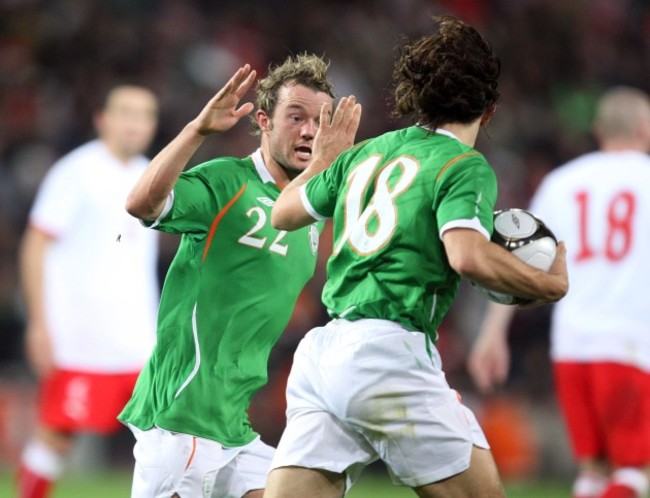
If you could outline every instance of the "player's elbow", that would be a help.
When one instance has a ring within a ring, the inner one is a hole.
[[[299,229],[308,225],[315,221],[303,206],[298,194],[296,190],[289,187],[280,194],[273,207],[271,213],[271,223],[273,227],[279,230],[292,231]]]
[[[289,203],[283,203],[281,202],[273,207],[271,214],[271,223],[273,227],[279,230],[292,231],[299,229],[316,221],[308,215],[302,208],[297,208]]]
[[[453,270],[461,276],[465,278],[474,278],[479,272],[479,266],[474,255],[470,252],[462,251],[454,251],[447,254],[449,263]]]
[[[279,214],[274,210],[272,210],[271,217],[271,223],[272,227],[279,230],[283,229],[283,220],[281,215]]]
[[[137,191],[132,191],[127,198],[125,206],[127,212],[134,217],[141,220],[155,220],[159,213],[160,209],[153,208],[146,197],[144,198],[137,193]]]
[[[467,278],[473,279],[483,273],[485,268],[485,255],[489,242],[481,233],[471,229],[459,228],[446,230],[443,234],[442,238],[448,261],[453,270],[461,276]]]
[[[141,219],[143,210],[142,208],[142,204],[132,191],[129,195],[126,200],[125,209],[130,215]]]
[[[276,204],[273,208],[271,214],[271,223],[274,228],[280,230],[291,230],[295,228],[291,222],[291,218],[287,210],[282,207],[284,206],[279,206]]]

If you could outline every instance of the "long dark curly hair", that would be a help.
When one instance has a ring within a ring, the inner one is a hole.
[[[485,114],[493,112],[499,97],[497,82],[500,71],[500,62],[490,45],[476,29],[452,16],[446,15],[432,18],[438,25],[437,31],[414,42],[407,42],[402,46],[393,71],[393,78],[395,106],[393,112],[393,117],[401,117],[413,114],[418,123],[434,129],[444,123],[455,123],[468,124]]]

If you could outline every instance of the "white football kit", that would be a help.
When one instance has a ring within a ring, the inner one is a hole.
[[[647,288],[650,278],[650,157],[639,152],[624,151],[620,152],[595,152],[584,155],[551,172],[543,181],[531,202],[531,211],[545,222],[558,238],[566,243],[570,288],[568,297],[555,304],[552,320],[551,356],[556,361],[613,361],[650,371],[650,293]]]
[[[266,486],[267,474],[274,451],[272,447],[263,443],[259,437],[246,445],[239,447],[226,447],[215,441],[180,433],[175,433],[156,427],[143,431],[129,424],[137,441],[134,450],[136,461],[132,485],[131,498],[169,498],[176,493],[182,497],[197,497],[240,498],[250,491],[262,489]]]
[[[374,319],[350,321],[335,318],[325,326],[313,329],[306,334],[297,349],[287,386],[287,424],[271,467],[300,466],[346,474],[346,488],[350,487],[367,465],[380,458],[384,461],[395,484],[416,487],[445,479],[469,468],[472,445],[487,449],[489,445],[473,413],[461,403],[459,395],[447,384],[437,349],[430,344],[425,334],[407,330],[396,322]]]
[[[29,220],[32,227],[54,237],[46,256],[44,272],[45,306],[53,345],[56,367],[61,369],[102,373],[138,371],[149,356],[155,340],[156,316],[159,295],[156,273],[157,235],[154,231],[143,229],[138,220],[130,216],[124,208],[127,195],[148,164],[148,160],[141,156],[133,159],[126,165],[119,162],[99,139],[80,146],[62,158],[49,170],[37,195]]]

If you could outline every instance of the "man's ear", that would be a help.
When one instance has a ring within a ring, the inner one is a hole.
[[[269,115],[264,111],[259,108],[256,112],[255,117],[259,127],[262,132],[266,132],[272,130],[272,121]]]
[[[480,126],[486,126],[490,121],[494,115],[496,111],[496,104],[492,104],[485,112],[482,117],[480,122]]]

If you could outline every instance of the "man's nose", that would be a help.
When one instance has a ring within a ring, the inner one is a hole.
[[[301,132],[302,137],[307,138],[313,138],[315,135],[318,129],[318,125],[315,120],[307,120],[303,126]]]

